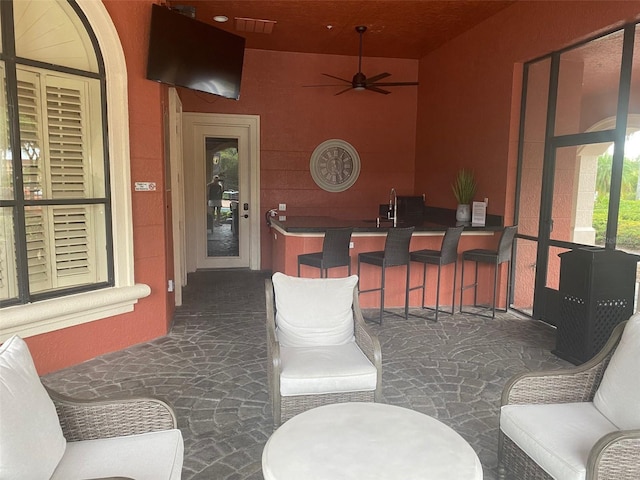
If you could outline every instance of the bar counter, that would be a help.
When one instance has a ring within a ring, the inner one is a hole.
[[[324,233],[329,228],[352,227],[351,274],[357,274],[358,253],[383,250],[387,232],[393,225],[391,221],[383,221],[378,228],[375,217],[369,220],[353,220],[322,216],[286,216],[282,220],[277,217],[270,217],[272,236],[272,269],[293,276],[297,276],[297,257],[301,254],[321,251]],[[448,227],[456,225],[455,212],[447,216],[447,211],[438,211],[436,215],[426,216],[422,218],[398,222],[397,227],[415,226],[409,251],[424,249],[440,250],[443,235]],[[502,228],[500,217],[488,216],[486,227],[465,226],[457,252],[477,248],[495,249]],[[404,306],[406,272],[403,266],[387,268],[387,284],[385,290],[385,307],[394,308]],[[443,267],[441,277],[440,304],[450,308],[452,295],[453,265]],[[381,283],[381,269],[370,265],[362,265],[360,284],[360,290],[375,288]],[[490,295],[493,275],[490,268],[480,267],[478,301],[482,301]],[[436,267],[428,267],[425,305],[435,305]],[[362,294],[360,300],[363,308],[379,308],[379,293]],[[411,263],[410,287],[422,284],[422,264]],[[411,292],[409,302],[413,308],[422,305],[421,290]],[[301,277],[320,277],[318,269],[302,265]],[[329,277],[347,276],[347,267],[329,269]],[[460,275],[460,264],[459,260],[456,290],[456,306],[459,301]],[[473,266],[469,264],[465,273],[466,284],[473,278]],[[471,289],[465,292],[464,304],[473,303],[473,293]],[[500,291],[504,293],[506,274],[506,270],[500,274]],[[505,297],[499,294],[498,298]]]

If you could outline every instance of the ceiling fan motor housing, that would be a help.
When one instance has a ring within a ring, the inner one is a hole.
[[[366,77],[362,72],[358,72],[353,76],[352,83],[352,87],[355,89],[361,90],[366,88]]]

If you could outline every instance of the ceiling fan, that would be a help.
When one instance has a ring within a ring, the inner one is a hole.
[[[359,48],[358,71],[351,80],[344,79],[336,76],[324,73],[322,75],[350,84],[349,87],[334,94],[339,95],[350,90],[369,90],[383,94],[388,94],[392,92],[379,87],[412,86],[418,85],[418,82],[379,82],[392,74],[386,72],[367,78],[362,71],[362,53],[363,35],[367,28],[366,26],[356,26],[354,30],[360,35]],[[342,84],[325,84],[323,85],[307,85],[307,87],[345,86]]]

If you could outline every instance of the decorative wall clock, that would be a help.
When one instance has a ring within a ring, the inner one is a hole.
[[[341,192],[346,190],[352,186],[356,181],[360,172],[360,159],[358,154],[354,147],[344,140],[338,139],[332,139],[324,142],[317,146],[311,156],[310,163],[310,171],[313,178],[317,185],[323,189],[330,192]]]

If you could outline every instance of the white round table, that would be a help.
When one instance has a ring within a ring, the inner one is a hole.
[[[302,413],[287,421],[274,432],[264,447],[262,458],[263,473],[265,480],[430,480],[482,480],[483,476],[480,461],[471,446],[454,430],[433,418],[409,409],[385,404],[352,402],[322,406]]]

